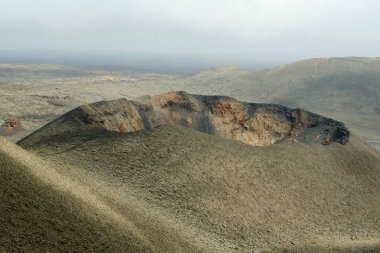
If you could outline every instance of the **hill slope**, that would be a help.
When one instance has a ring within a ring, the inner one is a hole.
[[[181,242],[165,247],[166,251],[178,252],[190,247],[191,251],[218,252],[250,252],[254,250],[302,248],[302,252],[313,252],[312,248],[329,252],[340,249],[349,249],[353,252],[362,252],[366,249],[378,250],[380,233],[380,155],[354,136],[347,145],[333,144],[326,146],[316,144],[286,143],[264,147],[255,147],[231,140],[223,139],[178,126],[162,126],[150,130],[127,133],[110,132],[104,129],[80,130],[76,132],[62,132],[54,137],[24,145],[28,150],[56,164],[60,173],[70,175],[80,180],[83,185],[91,185],[95,192],[113,204],[122,215],[131,219],[155,247],[164,243]]]
[[[67,252],[121,252],[127,250],[145,252],[153,251],[136,229],[118,215],[111,207],[105,203],[88,187],[87,188],[56,171],[56,166],[43,160],[8,142],[0,137],[0,171],[1,175],[0,190],[0,252],[56,252],[60,251]]]

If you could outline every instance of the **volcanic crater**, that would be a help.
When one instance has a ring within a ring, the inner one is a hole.
[[[155,96],[146,96],[132,100],[122,99],[98,102],[81,106],[71,111],[41,129],[52,128],[60,130],[43,131],[45,136],[47,132],[55,133],[65,131],[83,129],[100,129],[119,132],[132,132],[154,128],[161,125],[178,125],[188,127],[212,135],[235,140],[254,146],[266,146],[283,142],[297,142],[327,145],[334,142],[344,144],[349,141],[350,133],[343,123],[300,109],[292,109],[284,106],[273,104],[262,104],[241,102],[230,97],[222,96],[208,96],[194,95],[180,91],[166,93]],[[38,135],[38,131],[27,138]]]

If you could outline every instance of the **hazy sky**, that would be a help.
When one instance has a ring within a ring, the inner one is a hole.
[[[380,56],[380,0],[156,0],[0,0],[0,50],[68,50],[80,52],[117,52],[147,55],[151,54],[208,59],[219,59],[221,64],[256,62],[283,62],[312,57],[337,56]]]

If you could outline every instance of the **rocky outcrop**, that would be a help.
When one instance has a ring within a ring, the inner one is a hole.
[[[343,123],[314,114],[301,109],[291,109],[283,106],[271,104],[265,104],[243,103],[229,97],[219,96],[207,96],[191,95],[184,92],[173,92],[151,97],[151,103],[155,111],[160,112],[166,124],[177,124],[215,135],[231,139],[235,139],[254,146],[265,146],[284,141],[292,141],[299,142],[328,144],[334,141],[345,145],[349,140],[349,132]]]
[[[268,104],[243,103],[232,98],[223,96],[207,96],[193,95],[183,92],[170,92],[156,96],[145,97],[143,102],[130,101],[126,99],[99,102],[78,107],[39,131],[49,132],[47,127],[74,130],[80,127],[105,129],[110,131],[125,132],[133,132],[152,128],[166,124],[172,124],[184,126],[213,135],[230,139],[235,139],[254,146],[266,146],[281,142],[292,142],[317,143],[325,145],[335,142],[345,144],[349,141],[350,134],[343,123],[300,109],[291,109],[280,105]]]
[[[132,132],[149,128],[155,124],[152,120],[155,116],[150,106],[141,104],[123,99],[118,99],[120,100],[104,101],[81,106],[68,113],[64,120],[81,125],[95,126],[102,127],[110,131],[127,132]]]

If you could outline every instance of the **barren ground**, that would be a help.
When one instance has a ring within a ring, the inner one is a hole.
[[[145,95],[156,95],[164,92],[182,90],[193,94],[216,95],[227,95],[243,101],[252,102],[278,103],[295,108],[300,107],[344,122],[357,134],[367,140],[375,147],[379,147],[380,137],[380,75],[379,60],[371,58],[338,58],[336,59],[317,59],[295,63],[257,72],[251,72],[232,67],[214,68],[195,75],[187,76],[181,76],[135,73],[124,68],[108,67],[90,67],[51,65],[0,65],[0,125],[10,117],[14,116],[20,119],[26,131],[6,138],[16,141],[70,110],[82,104],[108,99],[125,98],[130,99]]]

